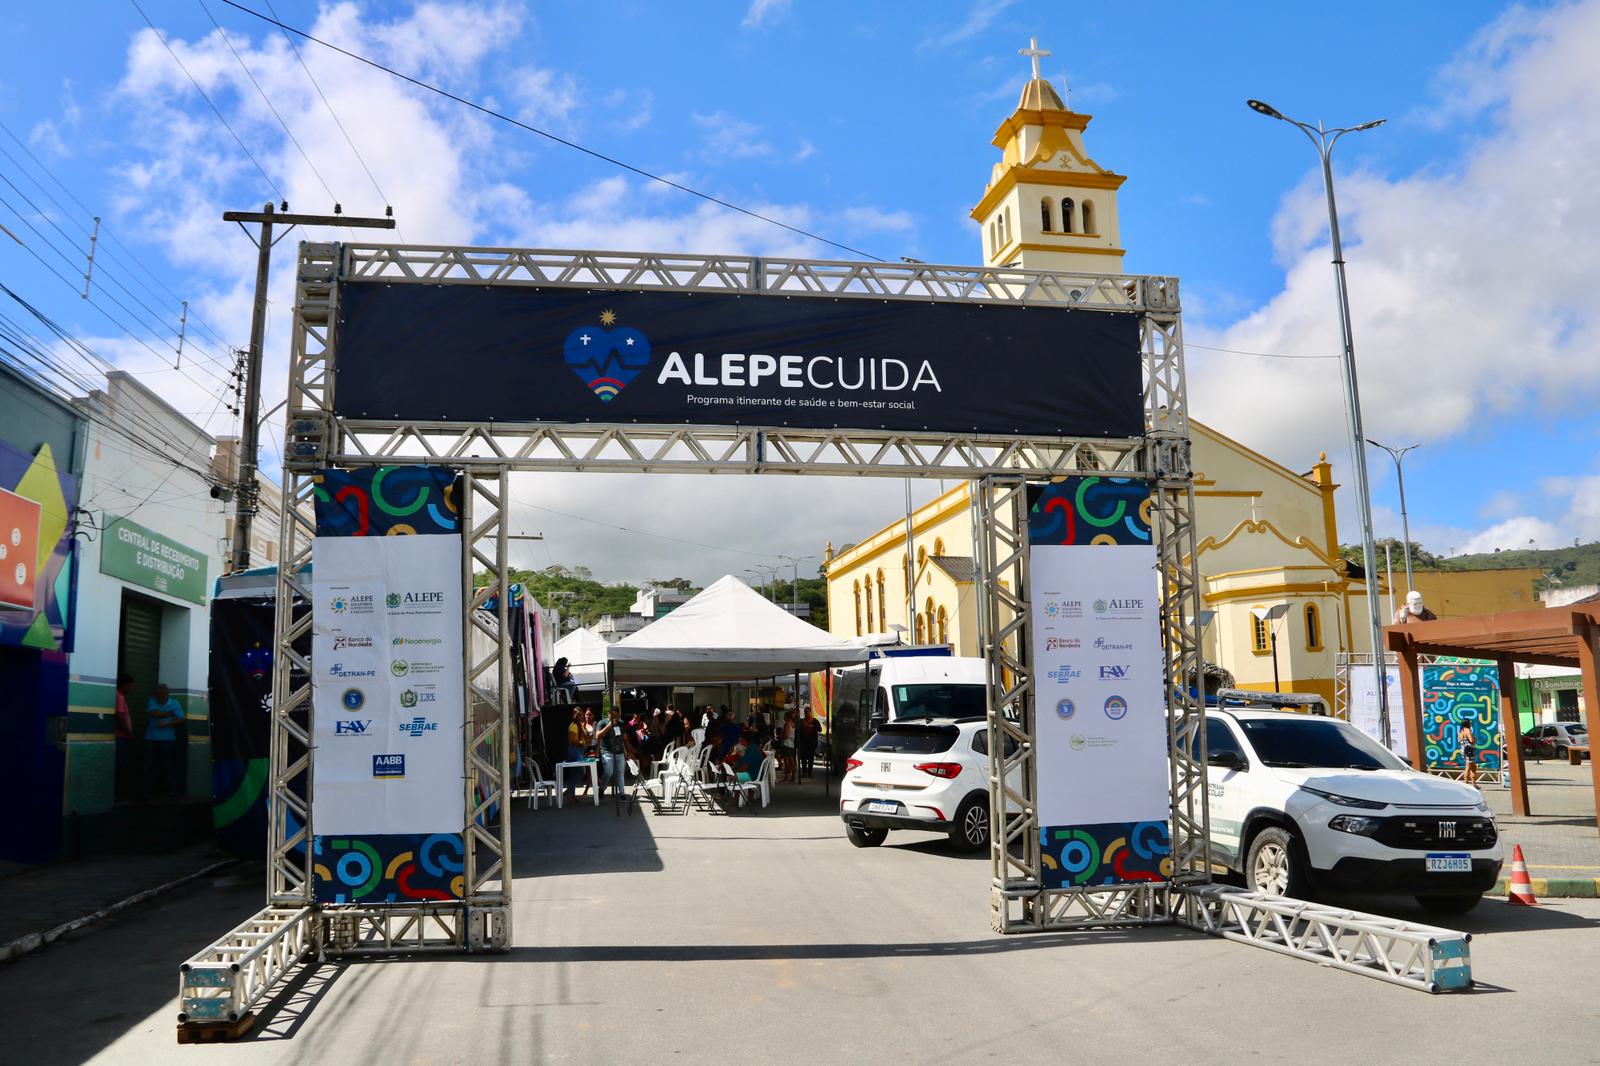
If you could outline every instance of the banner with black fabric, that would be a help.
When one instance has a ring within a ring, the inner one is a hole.
[[[270,714],[274,637],[274,600],[270,598],[234,599],[218,597],[211,603],[209,693],[211,730],[213,823],[218,844],[235,855],[248,858],[265,856],[267,824],[265,797],[269,772]]]
[[[1053,307],[748,293],[592,290],[449,284],[393,284],[353,280],[342,284],[336,338],[336,413],[345,418],[407,421],[618,422],[1125,438],[1141,436],[1145,425],[1138,317],[1131,313]]]

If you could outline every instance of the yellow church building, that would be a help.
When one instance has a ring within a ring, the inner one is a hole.
[[[1332,707],[1339,653],[1371,651],[1363,575],[1341,560],[1334,504],[1336,487],[1325,453],[1309,471],[1294,471],[1204,424],[1191,420],[1197,554],[1205,608],[1214,612],[1205,634],[1205,657],[1229,670],[1242,688],[1318,694]],[[1050,54],[1029,43],[1034,71],[1014,111],[992,138],[1002,154],[972,215],[981,228],[985,265],[1107,274],[1123,270],[1116,194],[1126,178],[1103,168],[1090,157],[1083,137],[1092,116],[1072,112],[1038,71],[1038,58]],[[970,483],[962,482],[911,513],[909,551],[906,516],[894,516],[880,529],[836,551],[831,543],[824,552],[830,632],[844,638],[901,631],[907,641],[950,645],[957,655],[979,655]],[[1473,572],[1416,572],[1415,584],[1439,615],[1533,608],[1535,569]],[[1380,614],[1388,622],[1390,589],[1379,575]]]

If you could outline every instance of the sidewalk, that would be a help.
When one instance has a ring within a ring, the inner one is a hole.
[[[1528,762],[1530,816],[1511,816],[1509,790],[1492,785],[1481,788],[1500,826],[1505,855],[1504,875],[1491,894],[1504,895],[1509,879],[1512,847],[1521,844],[1536,897],[1600,897],[1600,829],[1596,828],[1591,769],[1587,763],[1576,767],[1560,761]]]
[[[96,921],[117,905],[212,871],[218,871],[235,860],[207,843],[165,854],[151,855],[108,855],[25,868],[0,876],[0,962],[20,957],[78,928]]]

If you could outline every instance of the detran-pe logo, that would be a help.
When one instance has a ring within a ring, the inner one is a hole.
[[[603,328],[581,327],[573,330],[566,338],[563,349],[563,357],[566,364],[603,403],[610,403],[651,361],[650,343],[643,333],[631,327],[615,327],[617,317],[614,311],[606,309],[598,317]]]
[[[1110,720],[1121,720],[1128,712],[1128,703],[1122,696],[1112,695],[1105,700],[1104,707],[1104,713]]]
[[[1075,714],[1075,706],[1072,700],[1068,699],[1061,699],[1056,706],[1056,711],[1059,717],[1063,719],[1069,719]]]

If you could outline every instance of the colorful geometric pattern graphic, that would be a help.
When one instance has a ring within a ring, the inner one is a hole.
[[[1029,521],[1029,543],[1037,545],[1150,545],[1153,501],[1146,482],[1120,478],[1088,477],[1068,477],[1048,484],[1032,496]]]
[[[1470,729],[1475,750],[1474,763],[1481,772],[1500,773],[1503,764],[1497,669],[1492,665],[1464,661],[1424,665],[1422,669],[1422,709],[1423,749],[1429,769],[1464,769],[1461,742],[1462,729]]]
[[[459,834],[395,834],[354,837],[314,837],[314,892],[319,903],[390,903],[420,900],[447,900],[464,898],[463,837]]]
[[[11,504],[5,510],[12,520],[0,530],[0,563],[8,577],[9,594],[0,597],[11,606],[0,610],[0,645],[23,646],[52,651],[72,651],[72,621],[73,575],[76,552],[69,518],[78,501],[79,479],[59,469],[50,444],[42,444],[32,456],[0,442],[0,485]]]
[[[1171,878],[1170,837],[1167,823],[1163,821],[1144,821],[1075,826],[1049,826],[1041,828],[1041,859],[1043,883],[1045,888],[1068,888],[1140,882],[1158,882]]]
[[[571,331],[564,342],[563,357],[565,362],[602,402],[610,403],[649,363],[651,358],[651,344],[643,333],[631,327],[618,327],[614,329],[580,327]],[[599,316],[603,326],[613,326],[616,315],[608,309]]]
[[[376,536],[422,534],[452,534],[461,532],[459,472],[450,468],[427,466],[390,466],[349,471],[330,469],[318,474],[314,488],[316,525],[318,536]]]

